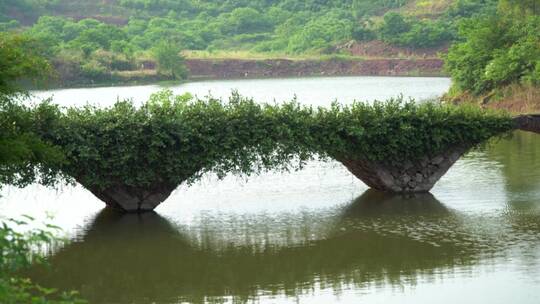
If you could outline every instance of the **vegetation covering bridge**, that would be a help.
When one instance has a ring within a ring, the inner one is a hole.
[[[49,104],[42,104],[33,110],[41,138],[57,147],[65,157],[63,164],[44,168],[45,176],[61,176],[78,182],[111,207],[130,212],[150,211],[165,200],[180,183],[192,183],[209,171],[222,178],[228,173],[250,175],[266,170],[281,170],[300,169],[306,161],[316,158],[334,159],[342,163],[357,177],[372,188],[399,193],[427,192],[466,151],[494,136],[516,129],[538,130],[537,117],[512,118],[506,113],[482,110],[476,107],[446,105],[432,102],[418,103],[396,99],[371,104],[357,103],[347,106],[335,104],[328,108],[314,108],[293,102],[278,104],[261,104],[233,93],[228,102],[210,98],[202,100],[187,96],[175,96],[169,91],[162,91],[150,97],[149,102],[138,108],[128,101],[122,101],[109,108],[92,107],[62,109]]]

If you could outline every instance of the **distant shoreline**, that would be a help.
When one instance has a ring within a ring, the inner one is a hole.
[[[100,86],[141,85],[170,81],[178,82],[208,80],[243,79],[257,79],[289,77],[344,76],[406,76],[443,77],[447,76],[443,71],[443,60],[434,58],[426,59],[419,58],[415,59],[353,59],[334,58],[321,60],[311,59],[294,60],[286,59],[186,59],[186,65],[190,71],[188,79],[180,81],[158,74],[154,68],[132,71],[113,72],[107,79],[95,80],[63,73],[61,66],[57,68],[57,77],[46,85],[46,89],[53,89]]]

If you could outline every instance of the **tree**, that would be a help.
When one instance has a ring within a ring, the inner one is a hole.
[[[395,12],[391,12],[384,15],[384,22],[379,29],[380,34],[382,39],[388,42],[392,42],[399,38],[400,34],[407,32],[411,29],[410,23],[407,23],[403,16]]]
[[[45,104],[31,110],[20,103],[21,99],[29,95],[18,83],[22,79],[42,79],[51,71],[49,63],[39,55],[39,49],[34,41],[27,37],[14,34],[0,33],[0,92],[0,185],[5,184],[24,186],[34,182],[38,179],[45,184],[53,183],[57,174],[53,169],[58,163],[62,162],[63,156],[58,149],[40,139],[39,130],[54,122],[55,107]]]
[[[15,94],[23,93],[24,91],[17,82],[23,79],[30,79],[35,81],[44,80],[46,75],[50,75],[51,67],[47,60],[44,59],[40,53],[42,49],[38,42],[24,35],[20,35],[0,32],[0,95],[4,96]]]
[[[540,16],[527,16],[523,18],[518,18],[505,14],[500,13],[495,16],[474,18],[461,23],[459,34],[465,41],[453,45],[445,59],[446,68],[450,73],[457,91],[467,91],[477,95],[483,94],[514,83],[539,83],[537,68],[540,58]]]
[[[188,73],[187,69],[185,65],[185,60],[181,53],[182,48],[178,45],[170,42],[165,41],[161,41],[153,48],[152,52],[157,63],[158,73],[166,75],[171,76],[175,79],[185,79]]]

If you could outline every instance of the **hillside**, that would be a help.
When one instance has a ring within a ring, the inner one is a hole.
[[[184,56],[191,60],[226,59],[246,60],[257,59],[269,60],[276,59],[308,60],[339,57],[340,60],[358,60],[405,59],[418,61],[437,59],[457,37],[457,24],[464,18],[489,12],[496,6],[496,0],[304,0],[227,0],[102,0],[98,1],[66,0],[4,0],[0,5],[0,30],[24,32],[41,42],[46,54],[54,63],[63,78],[86,79],[91,83],[109,81],[137,75],[137,79],[153,74],[147,68],[156,66],[155,51],[158,45],[166,44],[184,52]],[[381,70],[374,73],[384,75],[433,74],[433,64],[428,71],[422,71],[423,62],[404,72],[389,70],[381,65]],[[332,74],[331,70],[312,73],[305,71],[308,75]],[[443,66],[441,61],[434,66]]]
[[[306,1],[294,0],[256,1],[234,0],[225,1],[207,0],[103,0],[99,1],[39,0],[4,0],[0,6],[0,29],[29,28],[32,33],[38,36],[56,35],[56,45],[65,44],[64,48],[77,48],[94,41],[83,40],[78,43],[71,43],[89,32],[100,28],[110,32],[119,29],[114,37],[100,37],[103,42],[91,47],[109,50],[114,41],[120,42],[134,52],[147,50],[155,43],[164,39],[180,44],[186,50],[248,50],[252,52],[298,54],[334,53],[340,51],[337,47],[347,42],[381,40],[395,47],[430,48],[447,44],[455,38],[457,20],[470,15],[481,13],[495,4],[495,0],[384,0]],[[99,22],[90,22],[86,19],[93,19]]]

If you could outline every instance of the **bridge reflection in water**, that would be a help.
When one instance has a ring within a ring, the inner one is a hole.
[[[110,210],[100,211],[78,240],[58,250],[50,259],[50,267],[35,266],[28,274],[39,283],[64,289],[77,289],[93,303],[172,303],[180,301],[200,302],[211,301],[220,302],[222,297],[229,296],[240,302],[255,300],[262,295],[277,295],[296,296],[311,292],[315,288],[329,288],[335,291],[351,287],[414,285],[417,280],[474,264],[483,249],[479,238],[468,232],[457,215],[443,205],[430,193],[405,197],[369,190],[348,205],[333,209],[291,215],[302,219],[278,225],[285,215],[269,215],[265,218],[247,219],[232,222],[228,219],[204,221],[194,230],[177,225],[155,213],[137,214],[120,214]]]

